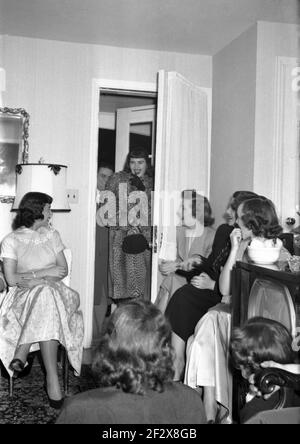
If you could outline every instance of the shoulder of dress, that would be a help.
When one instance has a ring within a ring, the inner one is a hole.
[[[14,230],[16,231],[13,231],[8,234],[2,239],[1,243],[5,242],[5,241],[13,239],[17,239],[18,237],[18,230]]]

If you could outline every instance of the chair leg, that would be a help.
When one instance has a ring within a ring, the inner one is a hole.
[[[69,385],[69,363],[67,351],[68,350],[64,349],[63,364],[63,387],[65,395],[69,394],[68,393]]]

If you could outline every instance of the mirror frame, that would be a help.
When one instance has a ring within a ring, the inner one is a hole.
[[[19,154],[18,163],[28,163],[29,149],[29,122],[30,116],[26,110],[22,108],[14,108],[4,107],[0,109],[0,119],[2,116],[13,117],[18,117],[22,119],[22,123],[21,146],[18,148],[21,149],[21,154]],[[0,195],[0,203],[12,203],[15,196],[6,196]]]

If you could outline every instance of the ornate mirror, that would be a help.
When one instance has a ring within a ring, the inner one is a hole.
[[[18,163],[28,163],[28,151],[29,147],[28,138],[29,114],[22,108],[9,108],[5,107],[0,109],[0,203],[12,203],[16,192],[16,179],[15,168]]]

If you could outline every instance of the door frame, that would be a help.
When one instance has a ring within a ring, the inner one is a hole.
[[[291,88],[287,90],[286,86],[290,79],[292,83],[291,71],[299,63],[297,57],[288,57],[278,56],[276,59],[276,66],[274,92],[274,118],[273,141],[273,151],[271,160],[273,169],[272,188],[272,199],[276,207],[282,225],[286,230],[285,222],[285,218],[291,214],[283,214],[283,182],[284,164],[283,159],[286,154],[286,147],[296,143],[296,128],[294,133],[289,133],[287,125],[287,121],[292,122],[296,125],[295,109],[289,107],[286,103],[293,102],[293,107],[296,107],[296,92]],[[300,222],[296,215],[296,226]]]
[[[94,278],[95,256],[96,226],[96,198],[97,176],[98,137],[100,92],[103,88],[111,89],[141,92],[148,92],[157,93],[157,83],[151,83],[134,81],[114,80],[108,79],[94,78],[92,81],[91,104],[91,119],[90,134],[88,173],[87,195],[88,203],[87,226],[87,251],[88,251],[86,267],[86,279],[85,309],[83,314],[85,329],[84,344],[85,348],[90,348],[92,341],[93,317],[94,293]]]

